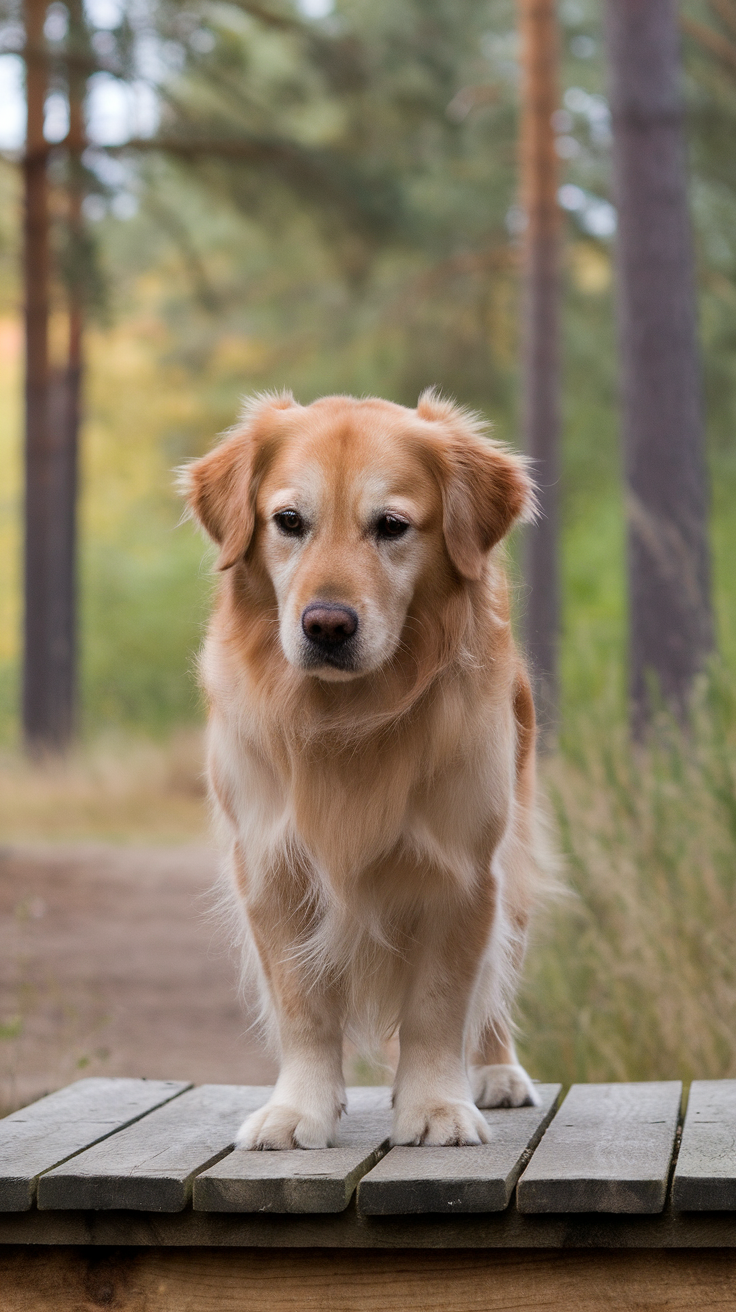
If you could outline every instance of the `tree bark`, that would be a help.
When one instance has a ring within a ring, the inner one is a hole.
[[[25,353],[25,495],[23,728],[28,749],[35,752],[49,745],[49,680],[48,675],[49,617],[48,561],[49,555],[48,511],[50,488],[49,447],[49,363],[48,340],[50,259],[47,161],[48,151],[43,132],[47,77],[46,62],[42,56],[47,0],[26,0],[26,30],[27,132],[24,165],[25,208],[24,217]]]
[[[682,719],[686,714],[693,681],[713,646],[707,518],[707,483],[698,352],[692,240],[689,222],[677,18],[674,0],[606,0],[606,29],[614,136],[614,178],[618,217],[618,299],[628,531],[630,697],[633,733],[641,738],[659,698]]]
[[[76,530],[77,462],[82,362],[83,240],[82,219],[84,126],[83,111],[85,80],[84,68],[71,58],[68,65],[70,120],[67,200],[69,233],[68,352],[66,367],[50,369],[48,342],[51,273],[48,190],[48,147],[43,135],[44,105],[47,89],[47,67],[43,52],[47,0],[26,0],[28,130],[25,163],[26,199],[24,270],[26,297],[26,489],[25,512],[25,641],[23,695],[23,723],[27,748],[35,754],[66,749],[74,732],[76,701]],[[81,43],[83,20],[80,0],[70,0],[70,53]]]
[[[49,697],[49,736],[56,748],[64,748],[74,735],[76,716],[77,650],[76,527],[79,434],[81,411],[83,307],[85,260],[82,203],[84,191],[82,156],[85,147],[84,104],[86,81],[80,56],[84,53],[85,31],[81,0],[69,0],[68,50],[73,57],[68,61],[69,115],[67,201],[68,247],[67,294],[68,326],[68,350],[66,367],[57,374],[50,432],[51,500],[49,507],[49,584],[50,588]]]
[[[559,267],[560,213],[557,199],[558,166],[552,117],[558,103],[558,37],[555,0],[518,0],[522,71],[521,200],[524,217],[523,268],[522,423],[525,449],[533,463],[533,473],[539,489],[540,520],[526,532],[526,580],[529,592],[525,638],[533,672],[542,743],[553,736],[557,711],[559,608],[558,551],[559,412]]]

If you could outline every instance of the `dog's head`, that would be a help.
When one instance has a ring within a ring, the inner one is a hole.
[[[533,490],[522,459],[487,438],[478,419],[430,392],[423,395],[415,411],[382,400],[327,397],[302,408],[288,395],[259,397],[246,408],[241,426],[206,456],[185,468],[184,484],[191,511],[219,547],[218,569],[265,572],[276,598],[281,647],[291,665],[323,680],[350,680],[380,668],[395,655],[416,599],[421,596],[425,616],[433,594],[472,584],[482,577],[487,556],[516,520],[533,514]]]

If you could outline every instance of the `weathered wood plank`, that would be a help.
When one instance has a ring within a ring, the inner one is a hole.
[[[550,1312],[621,1312],[621,1308],[653,1312],[725,1312],[733,1308],[736,1252],[546,1252],[463,1251],[407,1252],[241,1251],[125,1249],[103,1253],[61,1248],[56,1250],[7,1250],[0,1254],[3,1312],[78,1312],[107,1307],[122,1312],[300,1312],[328,1308],[335,1312],[501,1312],[524,1312],[538,1308]]]
[[[405,1215],[417,1213],[457,1213],[501,1211],[506,1208],[523,1165],[525,1152],[537,1143],[554,1113],[561,1085],[538,1085],[542,1106],[489,1110],[484,1113],[491,1132],[491,1141],[485,1145],[462,1147],[395,1147],[361,1180],[358,1190],[358,1209],[362,1215]]]
[[[121,1209],[145,1211],[180,1211],[190,1199],[192,1177],[231,1149],[241,1120],[269,1099],[271,1088],[218,1085],[204,1085],[190,1091],[41,1178],[38,1188],[38,1210],[63,1209]]]
[[[188,1082],[133,1079],[88,1078],[66,1087],[0,1120],[0,1211],[21,1211],[32,1207],[39,1176],[60,1163],[119,1130],[190,1087]]]
[[[691,1085],[680,1150],[674,1177],[672,1204],[677,1210],[736,1210],[736,1080],[694,1081]]]
[[[683,1088],[678,1080],[669,1082],[574,1085],[522,1175],[517,1188],[517,1201],[520,1212],[596,1212],[653,1213],[663,1210]]]
[[[387,1148],[391,1127],[390,1089],[378,1087],[348,1089],[348,1109],[341,1122],[338,1146],[328,1149],[263,1152],[237,1149],[210,1169],[197,1176],[193,1189],[193,1206],[196,1211],[211,1212],[333,1213],[347,1207],[357,1182]]]

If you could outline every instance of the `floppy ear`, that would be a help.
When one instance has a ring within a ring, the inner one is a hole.
[[[215,566],[219,570],[228,569],[244,556],[251,541],[255,523],[255,491],[252,487],[253,482],[254,444],[248,433],[238,433],[224,441],[210,453],[187,467],[183,477],[188,505],[193,516],[221,549]]]
[[[485,436],[486,426],[476,417],[430,392],[422,397],[417,408],[418,415],[437,424],[438,432],[432,444],[438,460],[443,503],[443,526],[447,549],[453,564],[464,578],[477,581],[481,576],[486,555],[505,535],[516,520],[532,520],[536,512],[534,489],[523,458]]]
[[[243,412],[244,426],[230,435],[208,454],[186,466],[180,472],[180,487],[187,501],[191,514],[220,548],[216,569],[222,571],[231,567],[246,555],[254,532],[256,496],[260,479],[275,441],[274,427],[262,424],[267,410],[284,410],[295,404],[289,393],[276,396],[261,396],[248,403]]]

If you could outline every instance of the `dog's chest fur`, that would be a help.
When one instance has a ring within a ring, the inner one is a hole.
[[[509,740],[495,721],[500,711],[488,707],[470,723],[461,687],[439,695],[431,713],[346,745],[327,739],[300,745],[283,739],[278,752],[260,750],[256,741],[234,732],[215,716],[210,728],[210,767],[215,794],[237,833],[250,876],[256,885],[276,868],[286,873],[290,865],[308,866],[321,884],[339,898],[359,896],[361,885],[369,884],[373,895],[382,884],[384,895],[413,899],[420,884],[423,895],[472,881],[487,864],[506,824],[513,771],[498,745]]]

